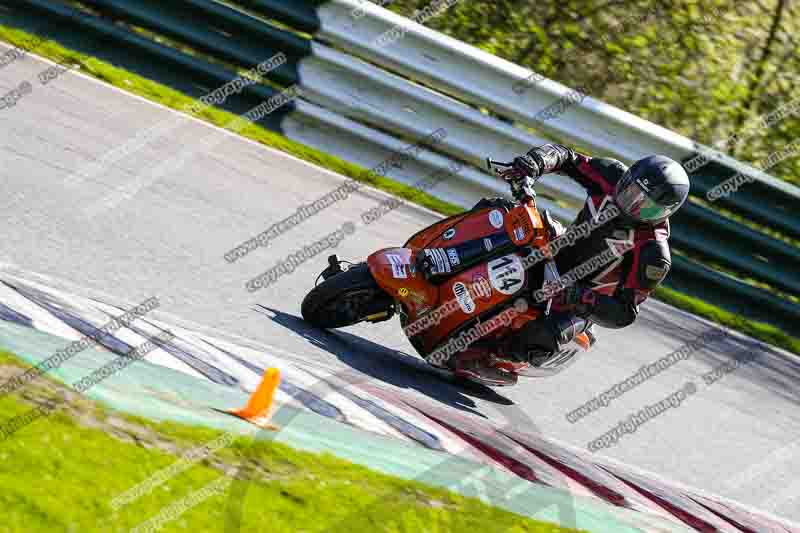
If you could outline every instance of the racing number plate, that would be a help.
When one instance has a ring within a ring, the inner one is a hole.
[[[524,268],[521,259],[516,255],[512,254],[490,261],[487,266],[492,287],[499,292],[506,295],[510,295],[514,294],[521,289],[524,284],[525,276]]]

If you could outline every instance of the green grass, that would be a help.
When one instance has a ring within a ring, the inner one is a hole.
[[[451,215],[464,211],[460,207],[436,198],[424,192],[370,172],[365,168],[299,143],[251,123],[238,134],[343,175],[357,180],[444,215]],[[65,61],[80,65],[83,72],[127,91],[149,99],[171,108],[181,110],[196,100],[165,86],[99,60],[68,49],[53,41],[48,41],[36,49],[36,53],[55,61]],[[655,297],[677,307],[791,351],[800,354],[800,340],[785,333],[772,326],[737,316],[694,297],[665,288],[661,288],[655,293]],[[192,115],[222,128],[237,117],[230,113],[210,107]],[[34,36],[22,30],[0,25],[0,39],[13,44],[23,44]]]
[[[441,489],[384,475],[326,454],[321,455],[298,451],[281,444],[240,438],[126,506],[112,510],[111,499],[173,464],[182,452],[216,439],[223,434],[214,430],[171,423],[158,423],[110,411],[46,378],[25,387],[23,400],[9,394],[0,399],[3,420],[30,410],[32,405],[68,394],[68,405],[31,424],[0,444],[0,506],[3,510],[0,531],[27,532],[48,531],[128,531],[220,477],[223,469],[233,473],[244,458],[258,465],[250,475],[242,512],[242,531],[296,532],[349,531],[419,532],[480,531],[563,533],[575,530],[538,522]],[[163,531],[225,532],[227,494],[214,495],[166,524]],[[20,362],[10,353],[0,351],[0,368],[6,375],[19,372]],[[238,479],[227,491],[235,490]]]
[[[654,297],[673,306],[730,328],[755,338],[800,355],[800,339],[787,334],[777,327],[745,318],[669,288],[662,286],[655,290]]]

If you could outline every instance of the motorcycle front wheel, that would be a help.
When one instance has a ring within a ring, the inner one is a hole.
[[[301,312],[304,320],[319,328],[328,329],[340,328],[353,325],[365,320],[377,321],[386,320],[392,316],[394,301],[380,287],[372,276],[366,263],[359,263],[342,272],[336,274],[319,284],[307,294],[302,303]]]

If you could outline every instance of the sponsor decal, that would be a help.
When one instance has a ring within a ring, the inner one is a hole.
[[[646,275],[648,279],[660,282],[666,277],[668,271],[667,267],[648,265],[645,270]]]
[[[489,262],[487,266],[489,271],[491,286],[500,293],[507,295],[511,295],[517,292],[524,285],[525,275],[525,271],[521,259],[516,255],[511,254]]]
[[[431,259],[434,261],[436,268],[435,274],[451,273],[451,265],[443,248],[433,248],[431,249],[425,249],[424,253]]]
[[[387,257],[391,264],[392,268],[393,277],[397,279],[404,279],[408,277],[407,270],[406,271],[407,264],[403,260],[402,256],[391,254],[387,254]]]
[[[461,282],[458,282],[453,285],[453,292],[459,305],[464,313],[469,314],[473,313],[476,307],[474,301],[465,284]]]
[[[449,228],[442,236],[443,240],[448,240],[452,239],[455,235],[457,231],[453,228]]]
[[[398,293],[399,297],[403,298],[406,302],[414,305],[418,307],[424,306],[424,309],[428,309],[431,307],[427,305],[426,299],[418,293],[405,287],[403,287],[398,289]],[[417,309],[417,314],[424,311],[421,309]]]
[[[485,277],[479,275],[473,278],[473,282],[470,288],[473,296],[476,299],[484,298],[489,299],[492,293],[492,289],[490,283]]]
[[[489,215],[489,219],[490,223],[493,227],[498,229],[503,227],[504,219],[502,211],[496,209],[491,211]]]
[[[520,242],[524,241],[526,235],[533,232],[533,228],[531,223],[530,216],[531,216],[526,208],[518,208],[511,211],[510,214],[512,218],[514,230],[514,234],[516,241]]]
[[[486,250],[488,252],[492,251],[493,247],[494,247],[491,238],[487,238],[489,237],[483,239],[483,243]]]
[[[449,259],[452,266],[455,266],[460,264],[460,259],[456,250],[452,248],[448,249],[447,250],[447,255]]]

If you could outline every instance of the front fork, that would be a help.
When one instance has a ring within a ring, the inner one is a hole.
[[[359,310],[360,320],[375,323],[389,320],[395,315],[395,301],[380,288],[371,299],[359,306]],[[337,254],[328,257],[328,266],[320,275],[326,280],[345,271],[341,266],[342,263]]]

